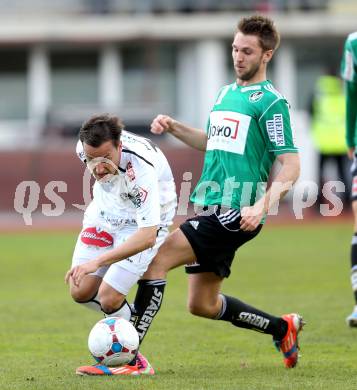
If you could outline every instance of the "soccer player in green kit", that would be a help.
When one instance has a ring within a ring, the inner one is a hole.
[[[158,115],[152,122],[151,131],[156,134],[168,132],[195,149],[206,151],[202,175],[191,197],[193,204],[202,206],[203,212],[189,219],[167,237],[151,264],[150,277],[164,279],[169,270],[184,264],[189,275],[189,291],[188,306],[191,313],[206,318],[227,321],[238,327],[250,329],[272,335],[276,348],[283,353],[284,363],[287,368],[295,367],[298,360],[298,335],[304,324],[302,317],[294,312],[279,317],[266,313],[239,300],[221,293],[223,278],[230,276],[230,269],[236,250],[259,233],[267,213],[283,196],[297,179],[300,171],[299,155],[293,140],[287,101],[266,78],[266,67],[279,43],[279,35],[270,19],[260,16],[253,16],[241,20],[235,33],[232,48],[233,62],[237,78],[235,82],[222,88],[211,111],[206,131],[185,125],[166,115]],[[275,158],[281,163],[281,168],[267,192],[262,190],[262,183],[266,183]],[[278,184],[280,191],[273,191],[274,184]]]
[[[290,123],[288,103],[266,78],[266,68],[279,44],[279,35],[270,19],[259,15],[241,19],[235,32],[232,48],[233,63],[237,78],[235,82],[222,88],[211,111],[206,131],[187,126],[166,115],[158,115],[151,124],[151,131],[156,134],[168,132],[191,147],[206,152],[202,175],[191,197],[191,201],[207,210],[186,221],[166,239],[152,263],[152,272],[164,279],[170,269],[186,264],[186,271],[189,275],[189,290],[188,307],[192,314],[212,319],[227,321],[238,327],[251,329],[272,335],[275,345],[283,354],[285,367],[291,368],[296,366],[298,359],[298,335],[304,323],[300,315],[293,313],[277,317],[255,308],[237,299],[220,293],[223,279],[229,276],[231,264],[236,250],[259,233],[269,208],[278,202],[297,179],[300,168],[298,150],[294,144]],[[281,185],[282,191],[272,191],[272,186],[265,193],[260,190],[259,183],[266,183],[275,158],[281,163],[281,169],[273,180]]]
[[[348,36],[345,43],[344,52],[342,59],[341,70],[342,77],[345,81],[346,101],[346,139],[348,148],[348,156],[353,162],[351,169],[352,177],[352,192],[351,196],[352,202],[352,208],[354,216],[354,234],[352,238],[351,249],[351,284],[354,292],[355,304],[353,311],[346,319],[347,324],[351,327],[357,327],[357,157],[356,153],[357,137],[357,31]]]

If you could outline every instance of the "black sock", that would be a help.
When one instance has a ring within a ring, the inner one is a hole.
[[[353,238],[352,236],[351,253],[351,281],[352,289],[354,293],[355,303],[357,306],[357,233],[354,233]]]
[[[157,280],[138,280],[138,288],[134,302],[134,308],[131,320],[139,334],[140,344],[141,344],[155,316],[159,310],[161,305],[166,284],[166,280],[159,279]]]
[[[221,311],[217,317],[217,319],[230,322],[235,326],[255,330],[264,333],[272,335],[275,340],[281,340],[285,335],[287,331],[287,322],[280,317],[276,317],[248,305],[236,298],[235,298],[221,294],[222,302],[222,307]]]
[[[134,302],[134,307],[132,307],[132,315],[130,321],[135,327],[139,335],[139,342],[141,344],[150,326],[153,319],[159,310],[161,306],[164,291],[166,284],[166,280],[157,279],[159,280],[138,280],[138,288]],[[127,364],[131,365],[136,365],[136,356],[132,361]]]

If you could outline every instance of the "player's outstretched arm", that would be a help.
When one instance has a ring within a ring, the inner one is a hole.
[[[154,134],[162,134],[166,132],[170,133],[174,136],[179,139],[186,144],[198,150],[205,151],[207,143],[207,136],[205,132],[201,129],[194,128],[186,125],[166,115],[159,114],[153,121],[151,125],[151,132]]]

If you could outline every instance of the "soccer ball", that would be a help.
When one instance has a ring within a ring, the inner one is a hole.
[[[117,317],[108,317],[97,322],[92,329],[89,335],[88,342],[89,351],[97,362],[107,366],[122,366],[132,361],[135,356],[139,346],[139,336],[134,326],[128,321],[123,318]]]

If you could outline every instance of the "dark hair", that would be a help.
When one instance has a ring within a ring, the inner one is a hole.
[[[122,122],[118,117],[107,114],[102,114],[93,116],[87,121],[83,123],[80,129],[79,134],[79,138],[82,143],[84,142],[89,145],[93,147],[97,147],[101,146],[104,142],[111,141],[114,146],[118,146],[120,139],[122,130],[124,126]]]
[[[238,24],[236,32],[240,32],[246,35],[256,35],[259,39],[260,45],[264,51],[271,50],[275,50],[279,45],[280,41],[280,37],[278,32],[272,20],[266,17],[258,15],[254,15],[254,16],[242,18]]]

